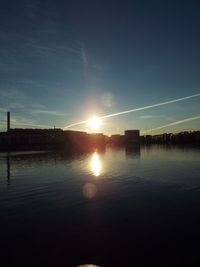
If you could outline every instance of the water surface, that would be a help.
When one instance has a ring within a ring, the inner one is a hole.
[[[82,264],[91,263],[104,267],[111,266],[148,266],[152,263],[162,266],[172,266],[195,265],[199,262],[200,220],[200,148],[181,147],[151,146],[146,147],[127,149],[121,148],[117,149],[109,148],[102,152],[95,152],[87,154],[72,154],[65,152],[24,152],[0,153],[0,212],[1,262],[5,261],[5,266],[16,266],[24,264],[28,266],[77,266]]]

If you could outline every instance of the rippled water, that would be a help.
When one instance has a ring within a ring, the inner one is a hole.
[[[103,267],[112,266],[148,266],[152,263],[162,266],[176,265],[181,267],[185,264],[189,266],[196,265],[199,260],[200,222],[200,148],[193,148],[152,146],[150,147],[137,147],[131,150],[107,148],[106,151],[87,154],[77,154],[45,152],[26,152],[0,153],[0,212],[1,262],[5,262],[4,266],[17,266],[23,264],[27,266],[75,266],[92,263]]]

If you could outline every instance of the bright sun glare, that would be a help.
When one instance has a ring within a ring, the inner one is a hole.
[[[92,129],[99,129],[101,125],[101,120],[100,119],[96,117],[91,117],[93,118],[89,119],[88,124]]]

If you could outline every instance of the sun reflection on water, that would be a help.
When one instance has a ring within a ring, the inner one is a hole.
[[[99,154],[96,152],[94,152],[91,157],[89,161],[89,168],[92,173],[95,177],[98,177],[102,172],[102,163]],[[91,182],[89,182],[85,184],[84,183],[83,190],[83,195],[87,198],[91,199],[95,197],[97,193],[98,189],[96,183],[95,185],[95,181]],[[91,266],[93,266],[92,264]]]
[[[98,177],[101,174],[102,170],[102,165],[100,157],[98,153],[97,152],[93,152],[95,153],[93,154],[90,162],[91,170],[94,176]]]
[[[90,264],[83,264],[85,265],[80,265],[77,267],[101,267],[96,265]]]

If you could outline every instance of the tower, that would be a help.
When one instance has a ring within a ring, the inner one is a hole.
[[[7,112],[7,132],[9,132],[10,128],[10,112]]]

